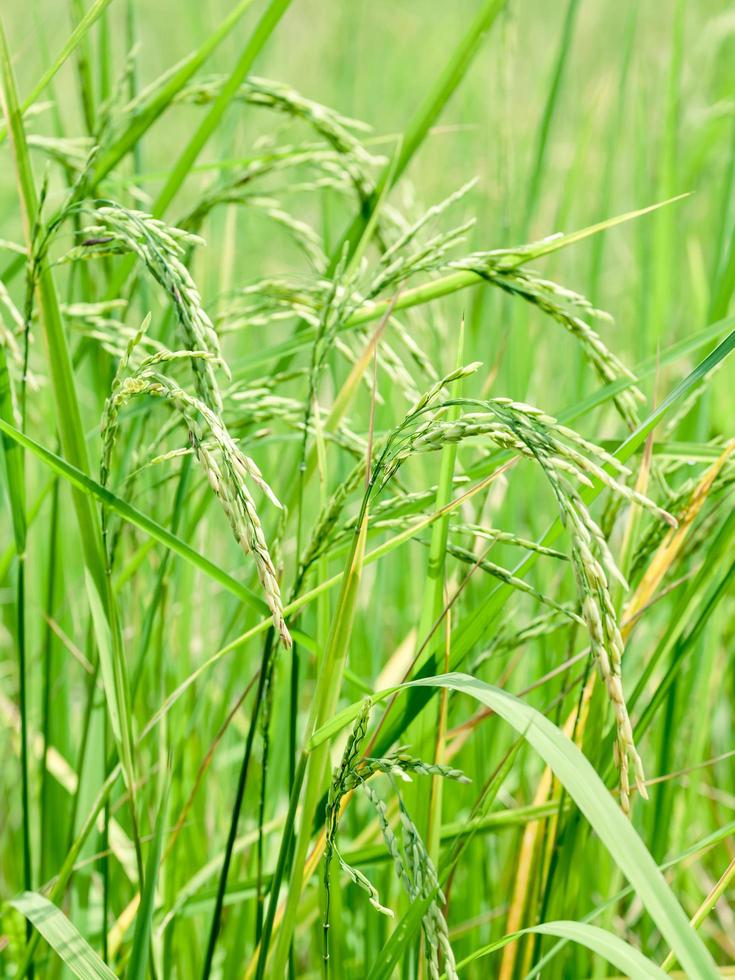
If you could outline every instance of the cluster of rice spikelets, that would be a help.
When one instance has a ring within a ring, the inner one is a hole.
[[[386,162],[383,158],[372,154],[364,145],[361,138],[372,131],[368,125],[340,114],[331,108],[304,96],[289,85],[260,77],[250,76],[240,88],[236,96],[239,100],[302,122],[325,142],[298,147],[295,152],[303,157],[296,164],[316,164],[324,175],[318,184],[337,189],[346,181],[354,188],[361,200],[366,200],[374,187],[373,171]],[[186,87],[180,94],[179,100],[203,104],[207,104],[217,97],[225,80],[225,76],[212,76]],[[274,155],[285,167],[290,165],[282,147],[277,147]],[[233,185],[238,181],[238,177],[228,182]],[[332,153],[325,153],[325,146],[331,149]]]
[[[313,327],[318,327],[321,302],[327,286],[327,280],[307,280],[293,276],[266,277],[239,287],[228,295],[215,316],[219,334],[233,333],[245,328],[266,326],[297,317]]]
[[[4,315],[0,314],[0,342],[7,351],[11,359],[17,367],[23,366],[23,353],[18,338],[23,335],[25,328],[23,317],[10,296],[4,283],[0,280],[0,310],[4,309],[9,322],[6,324]]]
[[[341,761],[334,771],[327,798],[325,829],[324,881],[326,894],[324,925],[325,960],[329,959],[328,939],[331,883],[330,878],[331,863],[335,855],[342,870],[350,880],[366,893],[371,904],[377,911],[392,917],[392,910],[383,905],[374,884],[358,869],[348,864],[337,849],[336,841],[343,798],[348,793],[358,788],[374,807],[385,844],[392,859],[397,876],[411,901],[430,899],[422,924],[426,940],[428,965],[432,980],[439,980],[441,955],[446,977],[455,980],[458,976],[443,907],[446,903],[434,865],[398,791],[395,780],[410,781],[412,774],[441,777],[461,782],[470,781],[459,769],[436,763],[427,763],[400,752],[384,758],[360,757],[360,749],[367,732],[373,702],[368,697],[364,703],[346,743]],[[402,838],[401,846],[391,825],[386,806],[367,780],[378,774],[389,775],[397,799]]]
[[[322,143],[268,144],[259,147],[259,152],[250,157],[247,164],[212,181],[201,193],[196,203],[179,223],[194,232],[213,209],[224,204],[250,204],[254,200],[253,185],[272,177],[288,176],[291,180],[286,187],[278,187],[283,194],[331,191],[346,197],[354,189],[348,170],[352,158],[343,156]],[[317,234],[310,228],[310,235]]]
[[[601,482],[623,500],[642,507],[670,524],[675,524],[674,519],[646,497],[629,487],[620,479],[629,473],[616,459],[544,413],[530,406],[505,399],[496,399],[488,404],[490,412],[465,415],[456,424],[431,420],[409,439],[409,453],[434,449],[448,441],[455,441],[479,435],[537,461],[541,466],[554,492],[562,519],[572,538],[572,560],[582,605],[582,614],[590,634],[593,652],[615,713],[617,732],[615,756],[620,775],[621,805],[628,812],[630,791],[629,760],[632,764],[635,784],[642,795],[647,796],[642,762],[636,748],[623,692],[621,666],[624,646],[610,592],[610,579],[617,579],[623,586],[627,585],[614,560],[604,536],[585,505],[575,484],[591,485],[593,480]]]
[[[630,784],[629,768],[632,761],[634,780],[641,794],[646,797],[643,767],[634,739],[623,692],[621,670],[623,643],[610,591],[611,578],[628,587],[617,566],[602,531],[589,512],[577,488],[598,481],[623,500],[641,507],[670,524],[676,524],[673,518],[646,497],[626,485],[621,479],[629,474],[626,468],[615,458],[535,407],[500,397],[484,403],[461,400],[471,407],[483,405],[484,411],[467,412],[455,420],[441,419],[440,410],[455,402],[430,405],[438,390],[434,385],[389,438],[374,476],[384,486],[405,460],[416,454],[440,450],[445,444],[478,438],[531,459],[540,465],[554,493],[563,522],[572,539],[572,561],[582,606],[582,614],[591,638],[592,650],[615,713],[617,732],[615,756],[620,775],[621,804],[624,810],[629,810]]]
[[[366,123],[344,116],[332,108],[306,97],[285,83],[251,75],[238,90],[237,97],[241,100],[306,122],[341,154],[357,156],[369,165],[381,162],[374,157],[366,150],[357,134],[368,135],[372,130]],[[202,79],[185,87],[178,96],[178,101],[193,102],[199,104],[207,104],[217,98],[227,77],[218,75]],[[141,93],[140,99],[147,94]]]
[[[259,579],[278,634],[287,648],[291,646],[291,638],[285,622],[279,583],[255,504],[248,488],[250,481],[262,491],[272,504],[280,509],[281,505],[253,460],[241,451],[216,411],[199,398],[189,393],[157,369],[163,364],[183,359],[208,363],[214,358],[208,351],[161,351],[143,360],[138,369],[128,376],[123,376],[139,333],[129,346],[127,355],[121,362],[104,409],[101,427],[102,445],[100,480],[104,486],[110,474],[111,459],[119,425],[120,412],[132,398],[142,395],[160,398],[175,410],[188,429],[190,443],[226,516],[236,540],[246,554],[253,553]]]
[[[589,324],[586,319],[610,319],[608,315],[597,309],[582,295],[538,275],[524,264],[536,255],[537,245],[475,253],[459,259],[450,259],[448,253],[462,241],[473,221],[468,221],[426,238],[422,235],[429,223],[463,198],[475,182],[470,182],[445,199],[427,210],[415,221],[409,222],[393,209],[384,210],[382,230],[386,243],[375,268],[361,272],[360,279],[349,283],[352,310],[368,307],[376,297],[393,293],[414,276],[455,269],[470,270],[497,287],[530,303],[557,322],[573,336],[604,383],[627,382],[626,387],[615,396],[614,401],[627,425],[632,428],[638,421],[638,404],[643,396],[635,384],[635,377]],[[318,328],[321,318],[319,311],[329,305],[334,288],[334,278],[305,282],[297,278],[281,277],[238,291],[220,313],[223,329],[230,330],[267,323],[297,315]],[[410,401],[416,397],[415,387],[407,375],[401,359],[385,338],[380,347],[381,366],[393,381],[400,384]],[[391,316],[391,325],[410,357],[426,377],[436,377],[433,367],[397,317]],[[333,341],[335,348],[353,362],[366,338],[366,329],[361,327],[344,334],[336,332]]]
[[[554,493],[562,520],[572,539],[571,557],[584,621],[591,638],[592,650],[615,714],[617,733],[615,754],[620,776],[621,803],[626,812],[629,808],[631,762],[634,780],[641,794],[646,796],[643,767],[634,740],[623,692],[621,671],[623,644],[609,586],[613,579],[628,587],[609,549],[605,536],[587,508],[578,489],[599,482],[608,488],[616,500],[639,506],[669,524],[675,523],[671,515],[623,482],[630,472],[614,457],[538,408],[502,397],[483,402],[466,399],[436,402],[452,382],[473,373],[478,364],[462,366],[434,383],[414,404],[400,425],[376,447],[376,462],[370,477],[368,493],[382,490],[409,457],[442,449],[447,444],[476,439],[535,461],[541,468]],[[340,516],[352,494],[364,483],[367,462],[360,459],[323,507],[301,558],[299,578],[303,578],[314,561],[339,537],[354,530],[354,518],[339,528]],[[536,591],[502,567],[449,540],[448,552],[464,561],[476,565],[515,588],[534,596],[562,615],[580,621],[576,614]],[[409,527],[409,520],[384,517],[379,504],[374,513],[373,528]],[[503,540],[533,549],[537,546],[506,532],[486,532],[488,541]],[[450,406],[459,404],[466,410],[457,420],[442,417]],[[388,506],[401,506],[401,496]],[[414,502],[431,500],[420,494]]]
[[[176,311],[186,349],[173,352],[154,342],[157,351],[143,360],[131,375],[123,376],[145,334],[145,327],[129,338],[105,406],[102,422],[103,449],[100,468],[101,482],[105,484],[109,476],[112,451],[118,428],[120,411],[129,400],[138,395],[156,396],[167,402],[188,427],[191,446],[221,504],[234,535],[244,552],[253,554],[259,579],[276,629],[286,648],[292,643],[285,621],[277,574],[248,484],[251,480],[278,509],[281,505],[253,460],[240,450],[223,420],[223,398],[214,370],[217,365],[230,375],[222,358],[217,334],[202,302],[200,293],[185,264],[187,250],[203,241],[189,232],[113,202],[98,202],[93,211],[95,223],[82,229],[83,242],[64,256],[65,261],[132,252],[167,293]],[[99,307],[73,311],[114,348],[119,348],[120,339],[110,340],[115,325],[104,315],[112,310]],[[192,395],[160,371],[161,366],[183,360],[192,364],[197,395]],[[66,208],[64,218],[75,211],[88,212],[91,206],[86,202]],[[174,454],[166,453],[157,459],[169,459]]]
[[[308,281],[287,275],[241,288],[224,305],[218,316],[222,331],[228,331],[263,325],[298,316],[317,330],[314,353],[318,361],[323,360],[322,350],[338,350],[351,364],[356,361],[368,340],[369,330],[366,326],[354,327],[347,333],[342,332],[350,316],[382,295],[394,293],[408,280],[417,275],[440,271],[447,267],[448,254],[464,237],[473,221],[465,222],[446,231],[438,231],[424,241],[422,234],[428,224],[462,199],[474,185],[474,180],[429,209],[413,222],[409,222],[395,211],[385,212],[382,230],[386,243],[376,265],[371,269],[365,261],[348,269],[344,260],[338,264],[333,277]],[[378,352],[380,368],[404,393],[410,403],[418,397],[415,383],[400,354],[386,337],[382,337]],[[436,379],[436,372],[430,360],[397,317],[391,316],[391,327],[411,360],[425,377]]]
[[[620,772],[622,805],[629,808],[629,759],[639,788],[644,793],[642,764],[634,744],[621,684],[622,642],[609,589],[610,579],[622,580],[603,533],[586,508],[576,486],[601,481],[619,500],[637,504],[660,516],[669,516],[621,481],[628,473],[615,459],[539,410],[504,398],[476,404],[454,421],[440,417],[449,404],[433,405],[450,383],[475,371],[475,363],[436,380],[420,398],[400,356],[386,343],[381,343],[380,358],[386,372],[414,403],[403,421],[376,451],[380,458],[369,480],[369,492],[382,489],[409,456],[441,449],[445,444],[479,438],[537,461],[554,491],[564,523],[572,535],[572,561],[593,651],[615,711],[617,727],[616,756]],[[132,377],[118,381],[104,420],[111,447],[120,407],[135,394],[146,393],[166,399],[188,423],[194,449],[242,547],[255,552],[259,574],[280,636],[289,643],[275,572],[245,479],[266,487],[232,439],[222,419],[223,401],[213,370],[219,353],[217,336],[185,264],[185,251],[201,241],[186,230],[171,228],[142,213],[103,202],[94,209],[96,224],[83,230],[87,240],[74,252],[133,251],[172,298],[189,349],[197,386],[196,399],[153,368],[170,356],[158,351]],[[261,307],[260,322],[303,308],[316,330],[308,376],[309,390],[300,422],[297,402],[267,392],[254,409],[255,392],[239,391],[233,398],[251,406],[250,422],[277,418],[309,435],[311,413],[327,355],[336,348],[351,360],[357,354],[339,334],[351,315],[364,304],[399,287],[412,276],[447,267],[447,252],[460,241],[471,223],[465,223],[422,241],[425,226],[466,194],[469,184],[410,223],[404,221],[370,273],[364,263],[347,262],[346,251],[333,276],[298,290],[277,282],[273,307]],[[599,316],[586,299],[519,266],[533,253],[529,249],[477,254],[448,266],[470,269],[540,308],[572,332],[605,382],[628,378],[631,387],[618,396],[618,406],[628,425],[636,422],[634,378],[579,315]],[[297,584],[333,537],[344,505],[365,476],[367,464],[362,457],[322,510],[301,557]],[[563,609],[501,567],[451,541],[449,552],[558,609]],[[311,254],[315,267],[324,268],[323,254],[309,230],[289,217],[287,223]],[[355,149],[334,133],[341,122],[320,120],[333,133],[329,140],[344,153]],[[197,420],[203,421],[219,450],[219,462],[198,433]],[[288,111],[315,124],[321,113],[312,106]],[[362,441],[342,433],[340,443],[359,453]],[[258,97],[285,101],[266,86],[260,86]],[[247,306],[239,315],[249,319],[256,310]],[[280,220],[271,201],[260,202]],[[355,333],[357,343],[365,340],[363,328]],[[263,303],[262,283],[255,304]]]
[[[315,274],[324,274],[328,264],[321,238],[308,223],[295,217],[283,205],[279,199],[269,195],[249,193],[246,189],[254,178],[251,167],[246,176],[224,183],[217,182],[204,193],[194,209],[180,222],[182,227],[193,232],[200,226],[211,210],[222,204],[236,204],[256,209],[286,231],[305,257]],[[258,176],[263,176],[269,170],[264,165]]]
[[[128,251],[136,255],[169,296],[176,311],[185,346],[191,351],[205,351],[219,358],[220,352],[219,341],[211,321],[203,306],[199,291],[184,261],[187,248],[203,243],[202,239],[184,230],[166,224],[143,212],[129,209],[113,202],[98,204],[94,211],[95,224],[84,228],[82,244],[67,254],[67,260]],[[211,358],[196,358],[193,362],[197,392],[201,400],[218,413],[222,413],[222,399]]]
[[[295,398],[273,394],[268,388],[257,385],[250,385],[237,391],[224,393],[226,413],[230,409],[228,427],[231,432],[251,432],[254,427],[274,423],[280,423],[287,427],[303,434],[305,428],[303,403]],[[351,429],[347,423],[342,423],[333,431],[325,431],[321,434],[326,440],[334,443],[352,455],[358,457],[363,457],[367,444],[365,439]],[[314,434],[315,428],[310,419],[306,424],[310,436]]]
[[[610,321],[609,315],[593,306],[586,297],[553,281],[543,278],[526,266],[521,267],[518,261],[525,260],[527,252],[533,255],[533,245],[526,249],[500,250],[475,254],[451,263],[454,268],[471,270],[506,292],[519,297],[539,309],[558,323],[574,337],[602,381],[607,384],[622,380],[630,382],[628,387],[616,395],[614,401],[622,417],[630,428],[634,428],[638,421],[638,405],[645,397],[635,385],[635,377],[622,361],[610,350],[599,335],[583,317]]]
[[[441,973],[439,963],[440,952],[444,959],[444,973],[448,980],[458,980],[455,957],[450,943],[448,926],[443,909],[446,899],[439,882],[433,862],[399,794],[398,801],[403,847],[400,846],[389,820],[386,806],[368,782],[362,783],[362,790],[374,807],[386,847],[391,856],[398,877],[412,902],[430,898],[422,923],[426,944],[427,961],[432,980],[439,980]]]
[[[345,506],[356,489],[364,484],[368,468],[367,457],[362,457],[355,465],[344,480],[337,486],[321,509],[313,527],[311,536],[301,556],[299,577],[302,578],[328,545],[337,526]],[[419,397],[401,424],[401,427],[416,413],[430,405],[452,382],[469,375],[477,369],[479,361],[454,370],[432,384],[430,388]],[[375,446],[375,455],[382,459],[391,437],[386,437]],[[372,473],[369,483],[371,493],[375,486],[376,474]],[[348,526],[354,531],[354,521]],[[380,511],[376,511],[375,517],[380,516]]]
[[[534,638],[550,635],[568,625],[569,618],[576,615],[570,607],[545,612],[533,618],[524,625],[518,625],[514,616],[509,616],[502,621],[487,647],[472,661],[470,673],[476,672],[480,666],[492,657],[504,655],[526,644]]]
[[[313,526],[310,538],[300,557],[298,579],[303,579],[316,560],[321,556],[329,545],[330,539],[344,509],[352,495],[359,487],[363,486],[367,467],[365,458],[361,458],[353,467],[346,478],[337,486],[321,509]]]
[[[138,329],[127,324],[117,317],[123,315],[127,304],[123,299],[90,303],[77,302],[70,304],[62,304],[62,312],[66,320],[75,331],[100,345],[102,349],[118,360],[125,357],[129,343],[137,336]],[[141,350],[151,353],[166,348],[158,341],[147,334],[140,339],[132,358]]]

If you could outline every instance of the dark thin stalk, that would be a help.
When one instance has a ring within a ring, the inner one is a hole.
[[[209,980],[215,949],[221,924],[222,911],[227,882],[247,780],[254,739],[263,698],[272,650],[272,644],[266,644],[260,671],[256,696],[245,746],[231,818],[230,825],[218,887],[214,910],[212,918],[202,974],[202,980]]]
[[[299,674],[300,668],[300,662],[297,643],[294,641],[291,652],[290,691],[289,714],[289,787],[293,785],[296,776],[298,724],[299,686],[300,678]],[[295,980],[295,962],[293,942],[289,954],[289,980]]]
[[[258,832],[256,852],[256,903],[255,946],[259,942],[262,930],[264,898],[263,879],[264,836],[263,831],[267,793],[267,780],[270,755],[270,729],[273,705],[273,675],[276,658],[272,656],[274,633],[273,629],[269,629],[265,639],[263,657],[263,662],[268,662],[267,675],[263,700],[262,737],[263,741],[262,770],[258,809]]]
[[[23,866],[24,888],[29,892],[32,888],[32,861],[31,850],[28,733],[26,618],[25,610],[27,531],[25,476],[25,453],[20,449],[17,485],[13,488],[19,496],[13,511],[19,517],[15,532],[18,556],[16,603],[21,734],[22,803],[23,809]],[[30,331],[33,309],[33,299],[35,282],[33,265],[31,261],[27,267],[23,341],[23,364],[20,388],[20,432],[25,432],[26,427],[27,389]],[[26,921],[26,941],[30,941],[32,933],[32,924]],[[34,969],[31,963],[27,974],[32,980]]]
[[[289,730],[289,786],[293,785],[296,769],[297,717],[299,697],[299,658],[296,641],[293,643],[291,654],[290,695]]]

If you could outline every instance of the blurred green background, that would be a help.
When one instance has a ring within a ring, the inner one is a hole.
[[[591,300],[616,318],[606,337],[617,352],[635,359],[653,353],[662,337],[678,336],[704,322],[713,302],[711,291],[731,233],[731,184],[735,13],[722,0],[666,0],[657,4],[592,0],[570,4],[527,0],[509,4],[410,170],[411,187],[403,186],[404,200],[413,193],[420,204],[431,204],[475,176],[480,180],[464,209],[478,218],[471,242],[477,248],[497,247],[568,230],[684,192],[693,195],[661,216],[606,235],[604,269],[600,269],[596,243],[584,243],[558,260],[566,284],[592,294]],[[477,7],[470,0],[324,3],[295,2],[256,64],[256,73],[288,82],[305,94],[369,124],[381,150],[403,129],[447,59]],[[137,12],[138,68],[141,86],[189,52],[221,19],[230,5],[211,1],[143,4]],[[7,0],[3,7],[22,93],[28,90],[72,24],[66,3]],[[147,174],[163,168],[184,144],[198,110],[180,107],[166,117],[145,139],[142,168]],[[237,156],[270,121],[253,108],[236,106],[200,161]],[[68,63],[53,84],[68,133],[84,132],[72,63]],[[252,10],[207,65],[204,73],[227,70],[258,13]],[[108,40],[117,72],[123,69],[126,30],[123,4],[111,5]],[[257,233],[241,219],[241,267],[255,276],[258,258]],[[16,206],[10,169],[4,161],[0,194],[0,219],[11,227]],[[534,180],[542,121],[555,78],[559,85],[538,178]],[[565,350],[537,365],[534,386],[539,390],[563,368]],[[269,253],[270,270],[283,263]],[[152,194],[158,186],[154,179],[145,188]]]

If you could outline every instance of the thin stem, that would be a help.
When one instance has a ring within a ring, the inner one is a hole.
[[[53,677],[54,634],[51,623],[55,608],[59,505],[59,480],[54,480],[52,494],[52,503],[49,542],[48,574],[46,596],[46,622],[44,628],[42,716],[43,751],[40,776],[40,815],[41,819],[40,838],[40,854],[39,867],[41,880],[46,880],[48,859],[47,848],[50,831],[50,781],[48,769],[48,758],[52,735],[51,730],[51,700]]]
[[[274,632],[271,628],[266,635],[263,662],[268,662],[267,675],[263,700],[262,737],[263,742],[260,789],[258,808],[258,832],[256,854],[257,881],[256,888],[255,946],[260,940],[262,928],[264,897],[263,889],[264,859],[264,823],[267,793],[267,781],[270,757],[270,730],[273,706],[273,676],[276,658],[269,653],[273,650]]]
[[[240,770],[234,803],[231,816],[230,825],[210,928],[202,973],[202,980],[208,980],[211,972],[216,944],[220,930],[222,911],[227,882],[247,780],[255,733],[257,729],[259,713],[263,699],[273,643],[266,642],[259,675],[258,686]]]

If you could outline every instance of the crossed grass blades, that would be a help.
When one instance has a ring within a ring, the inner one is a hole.
[[[405,173],[504,5],[485,1],[399,142],[375,140],[369,127],[272,80],[250,74],[251,65],[290,4],[267,4],[231,75],[206,74],[203,65],[253,1],[243,0],[197,51],[141,89],[132,2],[123,70],[95,96],[89,62],[92,23],[109,32],[105,0],[77,18],[79,26],[31,101],[21,104],[3,34],[2,89],[8,142],[18,179],[24,241],[0,240],[5,266],[0,284],[0,411],[13,543],[2,564],[10,589],[18,705],[3,695],[0,710],[16,733],[23,785],[12,837],[23,842],[2,936],[9,976],[55,975],[61,961],[80,977],[327,975],[386,976],[404,959],[412,976],[454,977],[518,937],[519,915],[618,967],[660,976],[654,955],[671,945],[668,959],[715,976],[712,958],[654,867],[661,860],[661,812],[653,810],[652,857],[611,802],[602,780],[614,766],[617,804],[630,816],[634,795],[649,796],[641,738],[661,707],[676,715],[663,684],[634,719],[647,679],[673,654],[719,601],[733,521],[721,513],[733,480],[732,445],[722,436],[697,446],[710,469],[693,474],[674,436],[706,399],[708,378],[732,347],[729,338],[650,416],[639,379],[602,340],[610,319],[585,297],[534,268],[544,258],[632,216],[514,247],[475,251],[474,180],[428,207],[419,207]],[[499,391],[494,365],[463,361],[464,323],[442,312],[440,298],[473,286],[497,298],[502,320],[523,331],[530,316],[542,318],[552,343],[565,334],[627,439],[613,452],[545,409]],[[476,786],[452,760],[474,739],[526,645],[536,642],[564,655],[527,686],[552,694],[518,736],[535,726],[549,738],[546,760],[565,787],[523,764],[519,740],[495,754],[460,830],[444,821],[444,783]],[[512,874],[506,931],[459,959],[453,909],[477,835],[501,820],[525,829],[522,857],[539,818],[550,817],[541,874],[532,886]],[[657,929],[546,922],[555,883],[579,854],[567,791],[609,847],[613,860],[637,886]],[[195,667],[187,649],[169,650],[165,628],[174,609],[195,607],[197,585],[135,533],[139,510],[154,509],[173,537],[193,540],[205,528],[209,567],[192,547],[186,557],[198,572],[214,567],[236,597],[222,622],[220,650]],[[380,658],[382,681],[364,681],[356,625],[365,610],[388,628],[397,610],[370,583],[367,571],[410,541],[425,545],[428,588],[423,610],[403,609],[404,648]],[[682,555],[692,562],[683,618],[650,657],[643,680],[622,673],[631,624],[662,597],[651,591]],[[169,218],[202,148],[219,132],[225,108],[240,105],[264,114],[271,126],[239,159],[219,161]],[[143,139],[162,114],[199,111],[201,120],[153,196],[141,166]],[[456,726],[454,693],[468,680],[450,673],[400,715],[399,684],[466,664],[498,681],[482,714]],[[73,483],[86,591],[71,597],[66,629],[58,622],[67,548],[61,474]],[[269,229],[275,255],[297,256],[256,277],[237,258],[232,223],[240,211]],[[37,99],[72,53],[76,57],[85,133],[66,134],[56,104]],[[505,487],[558,517],[548,535],[493,523]],[[41,711],[29,708],[28,626],[36,606],[44,611]],[[226,655],[232,672],[216,690],[217,724],[202,732],[193,688]],[[241,762],[231,812],[207,806],[224,745],[235,749]],[[45,593],[30,600],[26,553],[49,523]],[[672,452],[625,465],[665,412]],[[499,798],[511,804],[515,772],[530,787],[533,806],[493,809]],[[540,180],[554,94],[539,132],[534,188]],[[556,73],[561,79],[576,5],[570,3]],[[198,284],[212,247],[225,272]],[[352,219],[343,235],[329,234],[328,209]],[[339,893],[349,882],[366,902],[347,911]],[[532,940],[521,953],[529,975],[543,960]],[[506,980],[519,973],[509,945],[500,968]],[[182,842],[194,843],[195,861],[179,869]],[[353,720],[342,749],[328,744]],[[646,859],[631,873],[628,847]],[[704,901],[724,893],[727,873]],[[357,690],[365,699],[339,713]]]

